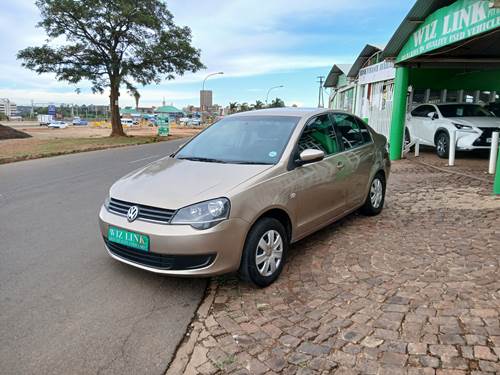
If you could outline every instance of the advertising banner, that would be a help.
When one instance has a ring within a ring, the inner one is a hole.
[[[472,37],[492,30],[500,27],[500,9],[490,6],[491,0],[459,0],[454,3],[446,7],[441,8],[426,18],[425,22],[420,25],[410,37],[401,51],[396,61],[401,62],[428,52]]]
[[[395,73],[394,63],[390,61],[383,61],[383,62],[369,66],[359,70],[358,84],[364,84],[394,79]]]

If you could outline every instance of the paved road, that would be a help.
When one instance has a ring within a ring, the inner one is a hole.
[[[119,177],[173,151],[181,141],[172,142],[71,155],[23,162],[0,166],[0,374],[87,374],[100,373],[133,374],[160,374],[164,372],[178,343],[182,337],[204,292],[207,280],[177,279],[156,275],[124,265],[109,258],[104,250],[97,223],[98,210],[111,184]]]

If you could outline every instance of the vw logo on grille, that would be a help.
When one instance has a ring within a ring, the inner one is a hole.
[[[128,211],[127,214],[127,218],[129,222],[133,222],[137,217],[139,213],[139,208],[136,206],[131,206]]]

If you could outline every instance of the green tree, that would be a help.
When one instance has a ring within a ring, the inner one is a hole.
[[[102,92],[109,87],[110,106],[112,122],[112,137],[125,135],[120,121],[118,100],[120,95],[120,87],[124,86],[131,92],[137,91],[136,86],[160,82],[162,78],[171,79],[186,72],[194,72],[204,67],[200,60],[200,51],[191,45],[191,28],[175,26],[172,15],[162,0],[37,0],[36,4],[41,13],[41,20],[37,26],[44,29],[49,39],[43,46],[25,48],[18,52],[17,58],[22,60],[22,66],[40,73],[55,73],[58,80],[76,84],[84,79],[91,82],[93,92]]]
[[[253,109],[257,109],[256,110],[264,108],[264,103],[261,101],[260,100],[256,100],[255,104],[253,105]]]
[[[245,102],[240,105],[240,107],[239,112],[243,112],[251,110],[250,109],[250,105],[249,107],[248,103]]]
[[[237,112],[238,106],[239,105],[238,102],[230,102],[229,105],[229,110],[230,114]]]
[[[285,107],[285,104],[283,100],[279,98],[276,98],[271,102],[270,107],[273,108]]]
[[[135,101],[136,106],[136,110],[138,110],[139,106],[139,101],[141,96],[139,92],[136,89],[133,93],[133,94]]]

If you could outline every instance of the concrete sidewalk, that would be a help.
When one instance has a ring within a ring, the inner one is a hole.
[[[214,280],[189,334],[180,348],[167,374],[392,374],[427,374],[448,375],[500,373],[500,264],[500,199],[491,196],[492,184],[461,174],[449,174],[429,166],[406,160],[395,163],[388,188],[385,211],[377,217],[366,217],[354,214],[308,238],[294,245],[282,275],[276,283],[265,289],[256,289],[230,276]]]

